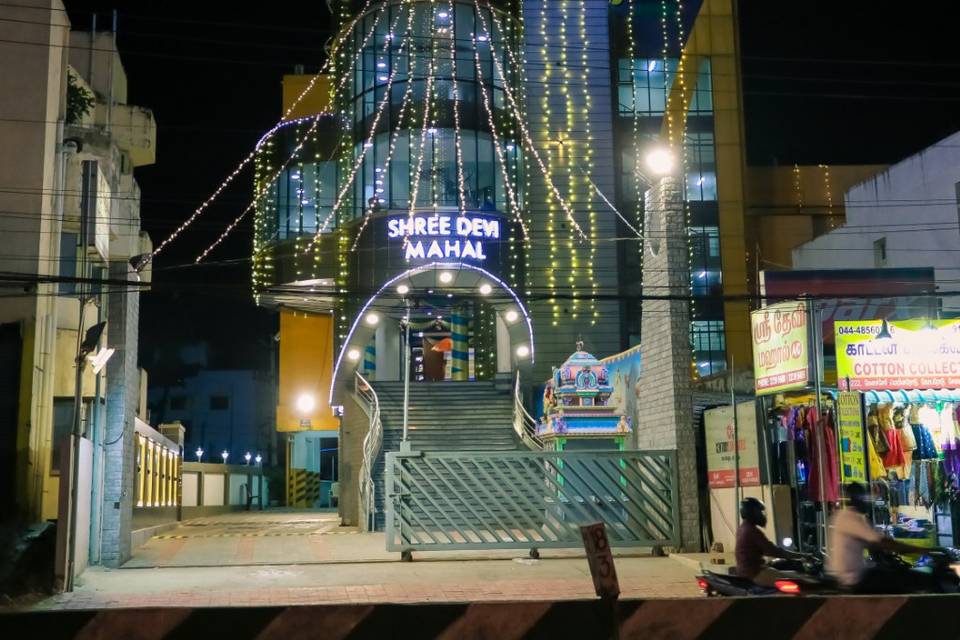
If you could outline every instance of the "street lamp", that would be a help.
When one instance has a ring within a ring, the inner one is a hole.
[[[249,466],[252,456],[250,452],[246,452],[246,454],[244,456],[246,463]]]
[[[229,454],[225,449],[221,454],[221,456],[223,460],[223,464],[227,464],[227,460],[229,456]]]
[[[674,170],[675,158],[673,153],[668,147],[656,147],[647,153],[646,158],[646,164],[648,169],[657,177],[661,177],[669,174]]]
[[[255,458],[255,462],[258,466],[261,465],[262,461],[262,456],[258,453]]]
[[[198,463],[202,461],[202,457],[204,453],[203,449],[199,447],[198,447],[195,452],[197,459]]]

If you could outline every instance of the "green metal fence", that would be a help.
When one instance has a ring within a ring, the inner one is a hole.
[[[612,546],[677,546],[680,539],[676,451],[568,452],[486,452],[393,452],[386,454],[386,542],[388,551],[531,548],[529,549],[581,547],[580,525],[601,521],[605,523]]]

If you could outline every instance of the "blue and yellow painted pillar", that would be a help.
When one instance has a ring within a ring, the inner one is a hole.
[[[451,354],[452,366],[452,380],[469,380],[469,316],[465,315],[462,309],[456,309],[451,316],[451,330],[452,350]]]

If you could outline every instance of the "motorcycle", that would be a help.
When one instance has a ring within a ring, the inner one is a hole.
[[[825,574],[822,561],[818,558],[812,556],[803,560],[790,560],[780,559],[769,563],[771,568],[783,574],[782,578],[775,581],[775,587],[759,586],[751,580],[731,573],[725,574],[704,570],[696,578],[698,585],[706,596],[758,596],[830,594],[839,593],[840,589],[835,580]]]
[[[724,596],[833,595],[856,592],[840,585],[824,572],[822,559],[811,557],[802,561],[788,560],[775,560],[769,566],[785,575],[775,582],[774,588],[756,585],[752,580],[732,574],[723,574],[705,570],[696,577],[698,585],[707,597]],[[960,577],[955,567],[960,565],[960,553],[955,549],[937,549],[926,551],[915,564],[911,564],[898,555],[884,552],[872,552],[871,556],[876,566],[903,571],[916,571],[928,576],[928,587],[918,592],[929,593],[960,593]]]

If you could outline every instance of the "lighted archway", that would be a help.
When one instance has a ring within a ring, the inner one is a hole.
[[[354,319],[338,354],[334,368],[329,395],[330,404],[343,404],[334,402],[337,391],[348,385],[359,360],[351,362],[347,356],[354,349],[360,355],[377,328],[364,321],[372,305],[388,293],[394,307],[399,310],[405,309],[404,296],[397,291],[398,286],[405,285],[412,291],[433,289],[460,292],[476,291],[482,295],[480,289],[485,283],[491,286],[489,303],[503,319],[510,337],[512,358],[517,368],[528,369],[534,362],[534,349],[533,326],[527,309],[516,293],[505,282],[481,267],[467,263],[453,263],[435,262],[414,267],[391,278],[382,285],[376,293],[367,300]],[[508,297],[492,295],[496,289],[506,292]]]

